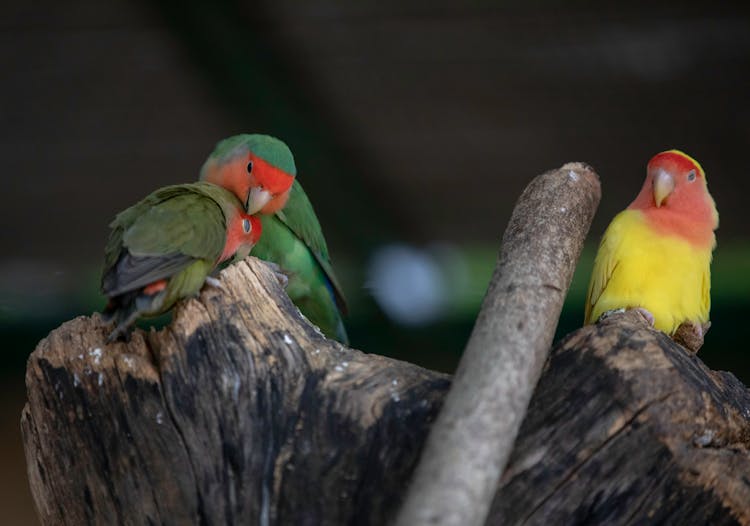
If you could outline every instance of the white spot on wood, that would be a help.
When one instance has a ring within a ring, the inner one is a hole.
[[[74,373],[73,377],[74,381],[74,386],[77,387],[80,385],[80,380],[77,374],[78,373]]]
[[[78,357],[79,360],[83,360],[84,356],[83,354],[79,354]]]
[[[315,355],[320,354],[321,350],[320,352],[320,349],[315,349],[314,352]]]
[[[341,365],[343,368],[347,368],[349,364],[347,361],[343,361],[341,364]]]
[[[134,366],[134,361],[131,357],[127,356],[126,355],[123,359],[124,363],[130,368],[133,368]]]
[[[571,170],[570,170],[568,175],[569,179],[570,179],[575,182],[578,181],[579,177],[577,173],[575,171]]]
[[[560,212],[565,213],[567,212],[567,208],[565,207],[560,207]]]
[[[241,382],[239,376],[236,376],[233,384],[232,393],[233,400],[238,403],[238,399]]]
[[[102,373],[98,373],[98,375],[97,382],[99,386],[102,386],[103,384],[103,375]]]
[[[393,379],[391,383],[393,386],[397,386],[398,385],[398,381],[397,379]]]
[[[157,423],[157,424],[161,425],[163,422],[163,414],[160,410],[159,412],[157,412],[155,419]]]
[[[400,397],[398,393],[396,392],[392,392],[391,394],[391,398],[394,402],[398,402],[400,401]]]
[[[290,336],[286,333],[284,333],[283,340],[287,345],[289,345],[293,343],[293,341]]]
[[[715,437],[716,433],[713,429],[708,429],[703,432],[703,434],[694,438],[693,442],[695,446],[701,447],[705,447],[711,444]]]
[[[343,372],[344,370],[344,368],[340,365],[336,365],[334,368],[335,371],[339,372]]]
[[[89,356],[93,357],[94,358],[94,362],[95,364],[99,364],[102,356],[102,349],[97,347],[89,351]]]

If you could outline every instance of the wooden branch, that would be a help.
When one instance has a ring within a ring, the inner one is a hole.
[[[582,246],[600,199],[599,177],[588,167],[579,163],[571,163],[535,178],[519,198],[503,239],[499,259],[480,313],[441,413],[431,431],[423,454],[396,524],[402,526],[425,524],[467,526],[483,524],[499,480],[548,352],[563,304]]]

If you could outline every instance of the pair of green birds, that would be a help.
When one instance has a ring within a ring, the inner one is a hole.
[[[101,290],[110,299],[104,311],[104,318],[116,322],[110,340],[126,335],[137,318],[156,316],[168,311],[178,300],[197,294],[214,270],[225,261],[244,259],[252,250],[252,255],[276,265],[287,278],[286,292],[303,314],[327,336],[348,343],[341,315],[345,310],[344,298],[333,270],[323,233],[310,201],[296,178],[296,167],[292,153],[285,143],[269,135],[243,134],[220,141],[201,168],[199,182],[165,187],[157,190],[136,204],[119,213],[110,225],[110,235],[106,246]]]

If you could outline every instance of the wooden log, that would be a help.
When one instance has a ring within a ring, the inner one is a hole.
[[[489,516],[488,524],[546,525],[551,524],[663,524],[686,525],[750,524],[750,391],[730,373],[711,371],[696,357],[663,334],[647,326],[638,312],[615,315],[596,325],[584,327],[563,340],[552,353],[529,408]]]
[[[158,332],[136,331],[129,343],[105,344],[109,328],[97,315],[68,321],[42,341],[29,359],[26,378],[29,400],[23,412],[22,423],[30,483],[42,524],[344,524],[382,524],[397,505],[429,427],[449,386],[449,377],[405,363],[349,349],[326,339],[305,322],[264,265],[252,257],[221,272],[224,291],[206,287],[200,297],[178,307],[172,325]]]
[[[263,265],[251,258],[221,273],[225,290],[208,289],[178,309],[172,326],[159,332],[136,332],[131,342],[104,345],[108,327],[96,315],[68,321],[42,341],[30,358],[27,373],[28,403],[21,418],[30,483],[42,524],[385,524],[395,516],[432,422],[449,387],[449,377],[401,362],[348,349],[324,339],[304,322]],[[750,394],[732,374],[710,372],[699,360],[628,312],[571,334],[551,352],[498,490],[487,524],[750,524]]]

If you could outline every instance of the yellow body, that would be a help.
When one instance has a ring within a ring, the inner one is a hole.
[[[684,322],[704,323],[709,320],[710,300],[710,267],[713,246],[696,247],[684,239],[659,233],[649,226],[642,211],[628,209],[618,214],[604,233],[595,261],[586,301],[585,323],[595,323],[604,312],[615,309],[642,307],[653,314],[656,328],[670,335]]]

